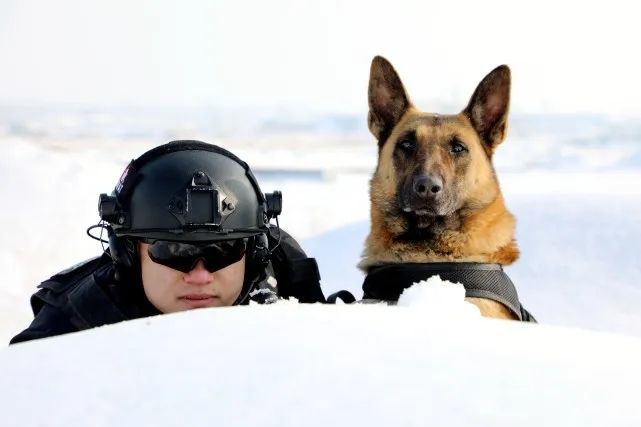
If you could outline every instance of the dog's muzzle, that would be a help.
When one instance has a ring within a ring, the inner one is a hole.
[[[402,191],[401,204],[403,212],[412,213],[421,216],[425,215],[436,216],[444,214],[445,200],[445,194],[444,183],[441,177],[435,174],[417,174],[411,178],[411,181],[406,183]]]

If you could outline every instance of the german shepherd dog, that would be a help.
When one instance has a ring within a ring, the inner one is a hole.
[[[519,253],[515,240],[515,218],[506,208],[492,163],[493,154],[506,135],[510,93],[510,69],[505,65],[498,66],[480,82],[466,108],[456,115],[445,115],[422,112],[413,105],[398,75],[391,64],[379,55],[372,60],[368,92],[369,102],[368,127],[378,142],[378,164],[370,183],[371,227],[359,267],[364,270],[377,265],[395,263],[472,262],[508,265],[517,260]],[[478,307],[483,316],[514,319],[514,315],[501,303],[482,298],[465,298]]]

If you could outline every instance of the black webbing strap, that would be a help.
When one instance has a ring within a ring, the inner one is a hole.
[[[339,298],[343,303],[349,304],[354,303],[356,300],[354,296],[349,291],[345,290],[341,290],[334,293],[327,297],[327,303],[332,304],[336,304],[336,302]]]

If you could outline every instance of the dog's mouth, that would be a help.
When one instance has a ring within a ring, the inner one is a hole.
[[[441,216],[438,211],[431,207],[429,208],[422,207],[420,208],[413,208],[409,206],[405,206],[407,207],[402,208],[403,212],[407,214],[412,214],[418,216]]]
[[[414,204],[401,201],[400,206],[404,215],[412,217],[416,217],[428,219],[430,218],[447,216],[454,212],[450,205],[445,203],[425,204]]]

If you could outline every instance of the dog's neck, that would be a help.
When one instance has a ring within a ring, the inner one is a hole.
[[[432,262],[479,262],[509,265],[518,258],[519,252],[514,238],[515,220],[506,208],[500,193],[496,199],[484,207],[477,209],[463,208],[448,216],[435,218],[433,221],[420,223],[420,228],[410,220],[396,216],[384,215],[378,207],[372,205],[371,214],[371,229],[359,267],[364,270],[372,266],[385,263]]]

